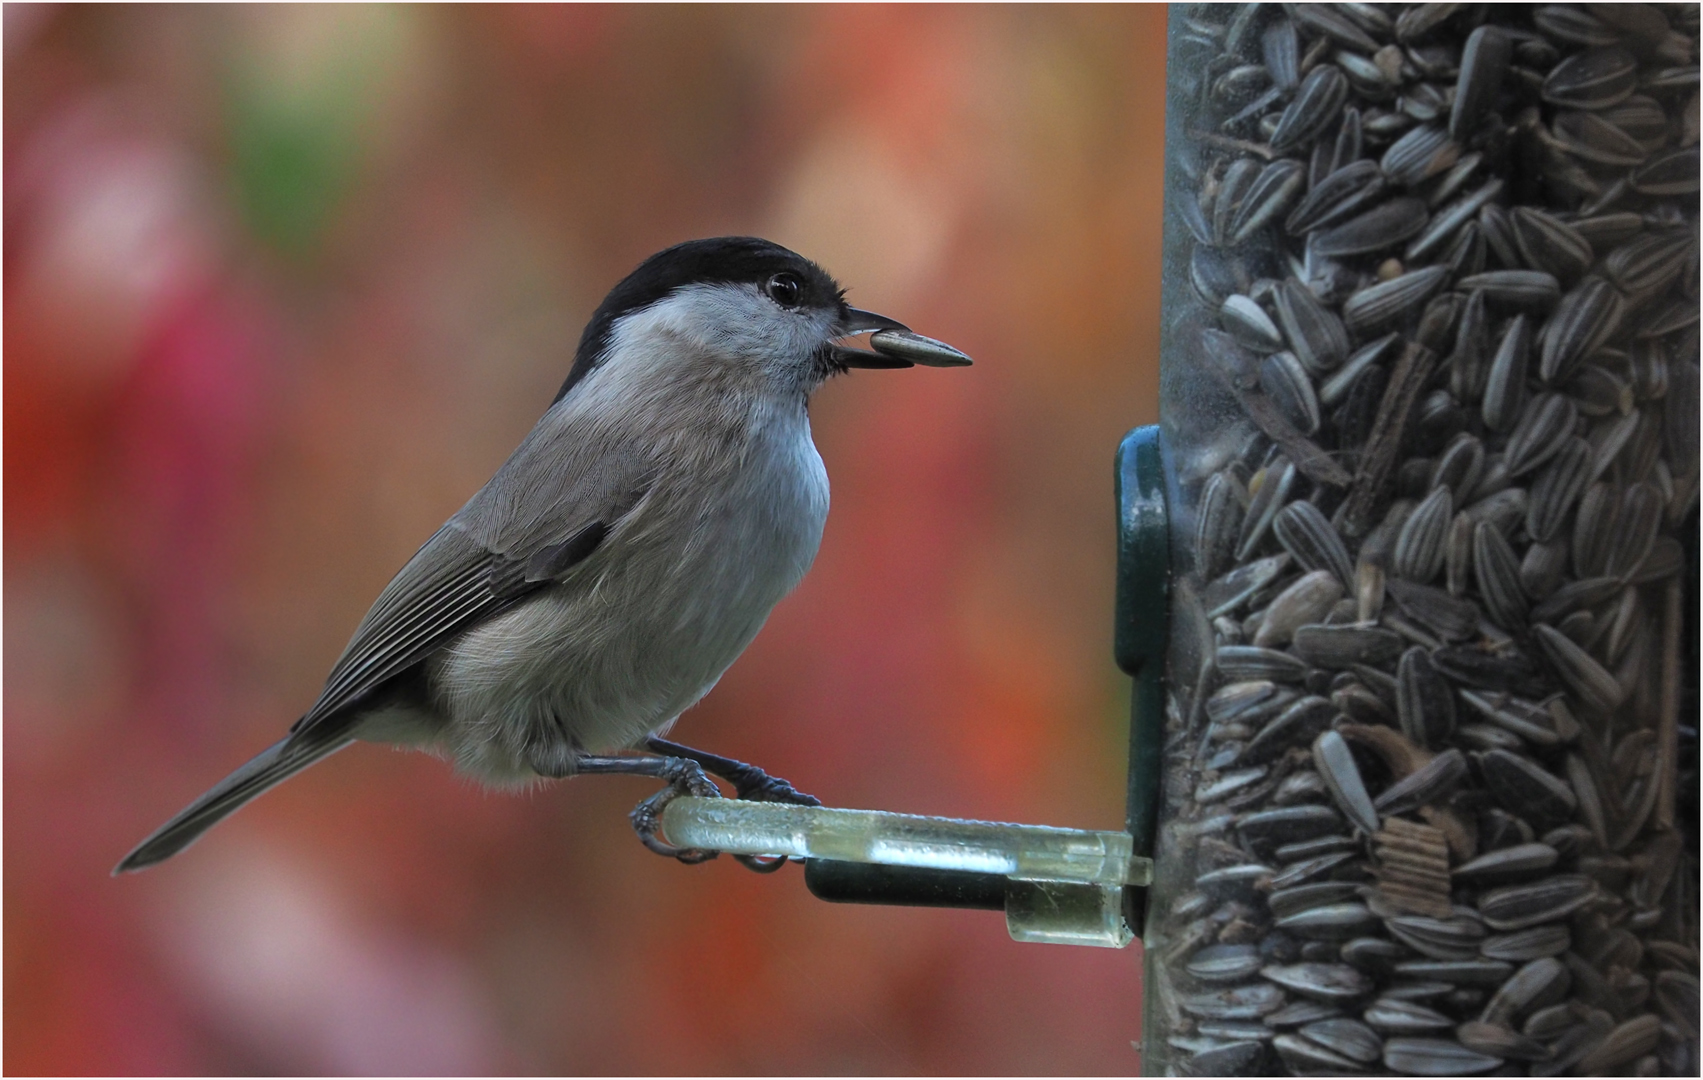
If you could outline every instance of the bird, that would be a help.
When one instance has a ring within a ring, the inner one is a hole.
[[[892,319],[847,305],[844,289],[817,263],[766,239],[733,236],[685,241],[648,257],[609,292],[585,326],[565,381],[547,409],[506,462],[400,569],[362,619],[311,706],[279,741],[248,761],[147,837],[116,866],[114,875],[149,867],[182,851],[218,822],[272,786],[357,741],[423,749],[450,759],[458,771],[500,788],[589,774],[639,774],[667,785],[632,811],[633,827],[651,850],[690,863],[716,854],[672,846],[659,834],[660,810],[679,794],[720,795],[711,774],[733,783],[737,797],[820,805],[818,801],[754,766],[664,739],[682,713],[706,695],[757,634],[774,606],[798,584],[815,558],[829,507],[829,483],[809,424],[809,396],[831,377],[859,368],[968,365],[971,358]],[[871,333],[868,350],[844,342]],[[753,870],[778,864],[742,857]]]

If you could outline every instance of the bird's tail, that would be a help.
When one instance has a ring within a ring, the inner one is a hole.
[[[319,739],[287,737],[254,757],[149,836],[114,868],[114,875],[143,869],[177,854],[228,815],[269,788],[351,743],[354,738],[342,733]]]

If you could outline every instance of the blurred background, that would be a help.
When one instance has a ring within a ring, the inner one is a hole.
[[[4,10],[5,1071],[9,1073],[1123,1073],[1138,1069],[1140,947],[1120,952],[1011,943],[998,913],[828,906],[807,895],[798,868],[759,878],[728,859],[686,868],[643,851],[625,821],[647,782],[599,777],[512,795],[484,792],[433,758],[359,745],[271,792],[163,868],[115,881],[107,871],[142,836],[280,733],[306,708],[367,604],[412,551],[492,473],[554,396],[585,320],[607,289],[651,251],[693,236],[760,233],[824,263],[853,300],[969,351],[973,369],[860,373],[825,386],[811,409],[834,503],[816,567],[718,687],[675,731],[685,742],[760,763],[834,805],[1100,828],[1120,828],[1129,684],[1111,664],[1114,447],[1128,427],[1155,421],[1165,10],[1161,7],[5,6]]]

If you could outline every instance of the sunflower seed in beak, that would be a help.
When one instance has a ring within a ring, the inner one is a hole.
[[[972,362],[970,357],[949,345],[934,339],[905,330],[882,330],[873,334],[870,339],[871,348],[885,355],[923,366],[942,367],[969,366]]]

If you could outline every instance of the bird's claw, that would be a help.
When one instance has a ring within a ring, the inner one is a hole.
[[[822,806],[821,800],[809,794],[800,792],[784,778],[772,776],[753,766],[747,766],[749,773],[727,778],[734,784],[737,798],[742,800],[772,802],[815,807]]]
[[[670,759],[658,777],[667,781],[669,785],[640,803],[630,812],[629,820],[642,843],[651,851],[689,865],[699,864],[715,858],[720,854],[716,851],[673,846],[659,837],[662,812],[670,802],[683,795],[710,798],[722,798],[720,790],[697,763],[676,758]]]

